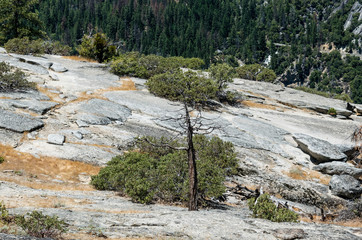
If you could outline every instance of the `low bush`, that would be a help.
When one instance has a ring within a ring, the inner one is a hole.
[[[267,194],[263,194],[256,199],[252,198],[248,200],[248,205],[250,209],[253,213],[252,216],[257,218],[261,218],[270,220],[274,222],[297,222],[298,218],[298,214],[286,208],[282,207],[277,207],[271,200],[269,195]]]
[[[19,215],[15,217],[16,224],[20,226],[28,235],[40,238],[49,238],[60,239],[62,233],[66,232],[66,224],[63,220],[59,220],[58,216],[51,216],[45,215],[37,211],[32,211],[34,212],[28,213],[24,216]]]
[[[139,139],[136,145],[138,152],[131,152],[121,156],[117,156],[107,163],[107,167],[101,169],[98,175],[92,177],[91,184],[100,190],[115,190],[131,197],[134,201],[142,203],[150,203],[153,201],[176,202],[187,202],[188,196],[188,173],[187,152],[165,147],[165,143],[174,147],[184,146],[185,143],[164,138],[159,139],[148,137],[145,139]],[[236,173],[237,161],[232,143],[224,142],[220,139],[216,137],[210,138],[203,136],[195,136],[194,141],[197,157],[198,184],[199,200],[200,201],[213,197],[220,197],[225,191],[224,181],[225,177]]]
[[[4,157],[0,156],[0,164],[1,164],[5,161]]]
[[[333,108],[329,108],[327,113],[332,116],[336,116],[337,115],[337,111]]]
[[[25,73],[18,69],[13,67],[8,64],[4,62],[0,62],[0,91],[9,91],[20,90],[31,89],[35,89],[35,84],[36,83],[28,82],[25,76]]]
[[[153,55],[143,55],[137,52],[130,52],[128,53],[122,54],[113,61],[111,65],[111,71],[116,74],[120,76],[131,76],[143,78],[149,78],[156,75],[165,73],[182,68],[195,69],[193,70],[200,69],[204,65],[204,61],[198,58],[169,57],[166,58],[161,56]]]
[[[116,46],[112,45],[111,41],[108,38],[104,33],[99,33],[99,32],[92,35],[84,35],[82,39],[81,45],[77,48],[77,50],[82,57],[90,58],[95,60],[99,62],[104,62],[116,56]]]
[[[25,38],[15,38],[10,40],[6,43],[5,43],[4,47],[6,50],[8,52],[26,55],[32,54],[33,55],[44,54],[45,50],[44,41],[40,39],[36,40],[31,40],[27,37],[23,37]]]
[[[246,65],[236,68],[237,73],[240,78],[252,80],[269,82],[273,82],[276,78],[277,77],[274,71],[270,69],[264,67],[258,64],[249,64],[251,65]]]
[[[7,51],[8,52],[26,55],[38,55],[46,53],[47,54],[64,55],[62,56],[69,55],[72,49],[69,46],[61,44],[59,41],[52,42],[54,41],[45,41],[41,39],[34,40],[30,40],[27,36],[23,38],[17,38],[9,40],[4,46]]]

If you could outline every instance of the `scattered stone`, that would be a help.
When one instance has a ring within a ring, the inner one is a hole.
[[[17,114],[9,111],[0,109],[0,128],[4,128],[12,131],[19,132],[30,132],[44,126],[44,123],[40,120],[27,116],[21,114]]]
[[[29,140],[35,140],[37,137],[38,133],[34,132],[30,132],[32,133],[28,133],[27,136]]]
[[[65,136],[58,134],[49,134],[47,140],[48,143],[58,145],[63,145],[63,144],[65,141]]]
[[[360,182],[356,179],[349,175],[334,175],[330,181],[329,185],[331,190],[333,194],[339,196],[343,198],[351,199],[360,197],[362,192],[362,187],[360,186]]]
[[[90,125],[85,122],[81,120],[76,120],[76,122],[79,128],[80,127],[90,127],[88,126]]]
[[[72,133],[76,138],[80,140],[83,139],[83,134],[79,131],[73,131]]]
[[[304,231],[303,229],[284,228],[283,229],[280,228],[275,230],[274,231],[273,235],[279,239],[286,240],[302,239],[306,237],[307,235]]]
[[[54,81],[59,81],[59,80],[58,76],[54,73],[53,72],[49,72],[49,77]]]
[[[338,146],[332,144],[326,141],[312,137],[308,135],[307,135],[299,133],[293,135],[294,140],[297,142],[299,148],[300,148],[305,152],[311,156],[315,162],[319,164],[319,163],[335,161],[343,161],[347,159],[347,156],[343,153],[342,153],[338,147]]]
[[[316,106],[310,105],[312,106],[308,106],[308,108],[317,112],[324,114],[328,114],[329,109],[332,108],[332,107],[326,106]],[[353,113],[353,112],[348,110],[335,107],[333,107],[336,111],[337,113],[337,115],[342,115],[340,116],[348,117],[352,115]]]
[[[53,63],[50,67],[51,70],[55,72],[61,73],[69,71],[68,70],[68,69],[61,65],[57,63]]]
[[[313,167],[313,170],[319,171],[326,174],[333,175],[349,175],[357,179],[362,176],[362,169],[357,168],[347,163],[334,161],[332,162],[324,163],[317,165]]]

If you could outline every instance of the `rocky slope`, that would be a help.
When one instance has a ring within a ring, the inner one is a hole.
[[[39,209],[48,214],[55,214],[66,220],[70,227],[67,239],[94,239],[102,234],[113,239],[136,238],[185,239],[360,239],[362,235],[362,221],[347,210],[353,208],[354,199],[361,197],[361,171],[348,162],[344,163],[354,151],[350,136],[355,129],[362,124],[362,117],[346,109],[346,103],[267,83],[236,79],[229,89],[240,93],[240,106],[224,106],[215,111],[206,111],[202,114],[215,126],[220,127],[212,133],[235,144],[240,162],[239,174],[226,182],[229,188],[222,209],[212,209],[189,212],[181,206],[147,205],[135,204],[115,193],[95,191],[89,184],[90,176],[96,174],[101,166],[118,154],[122,154],[137,136],[150,135],[156,136],[177,134],[183,130],[168,117],[178,115],[181,106],[150,94],[144,86],[145,80],[133,78],[120,78],[109,73],[106,65],[51,56],[35,57],[9,54],[0,49],[0,60],[27,71],[30,80],[38,83],[38,91],[0,93],[0,153],[6,160],[0,167],[0,196],[12,213],[24,213],[31,210]],[[302,223],[274,223],[263,220],[250,218],[250,213],[245,206],[245,196],[239,190],[245,187],[253,190],[259,187],[292,206],[302,217]],[[324,215],[331,224],[341,220],[341,210],[349,216],[342,219],[351,221],[342,223],[350,227],[310,223],[306,222],[317,221]],[[337,110],[337,118],[326,114],[331,106]],[[357,112],[362,106],[356,106]]]

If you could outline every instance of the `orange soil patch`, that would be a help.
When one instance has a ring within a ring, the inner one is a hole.
[[[257,103],[253,102],[254,101],[244,100],[246,101],[242,101],[242,104],[249,107],[254,108],[260,108],[265,109],[276,110],[276,107],[269,105]]]
[[[6,161],[0,165],[0,171],[6,170],[10,170],[17,171],[27,176],[36,176],[36,180],[43,181],[47,181],[57,179],[68,183],[81,184],[81,181],[79,180],[79,176],[85,173],[88,175],[94,175],[98,174],[100,167],[84,163],[67,160],[59,159],[51,157],[43,157],[37,158],[30,154],[26,153],[19,152],[9,146],[0,145],[0,156],[4,157]],[[30,180],[34,181],[31,184],[32,187],[36,187],[37,183],[32,179]],[[1,176],[1,178],[9,178],[9,176]],[[14,177],[14,181],[16,180]],[[42,185],[43,183],[39,184]]]
[[[49,92],[49,89],[40,87],[41,86],[37,86],[38,91],[44,94],[48,97],[49,97],[51,101],[59,103],[61,103],[61,101],[55,100],[59,98],[59,94],[55,93]]]
[[[122,84],[120,86],[116,86],[103,89],[100,89],[94,90],[92,94],[87,94],[87,92],[81,92],[76,100],[72,101],[73,103],[76,102],[81,102],[89,100],[94,98],[106,100],[108,99],[104,97],[103,94],[107,92],[118,91],[132,91],[137,90],[137,89],[134,82],[129,78],[127,77],[125,77],[120,79]]]
[[[26,207],[47,208],[59,208],[80,205],[91,204],[92,202],[88,200],[83,199],[77,200],[69,198],[64,197],[48,196],[33,196],[31,197],[27,196],[23,196],[20,198],[9,198],[3,197],[2,200],[5,204],[8,209],[11,208]]]
[[[12,99],[9,97],[0,97],[0,99]]]
[[[331,224],[343,226],[348,227],[357,227],[361,228],[362,226],[362,219],[356,219],[348,221],[339,222],[329,221],[322,221],[320,216],[313,216],[313,220],[307,217],[300,217],[299,220],[305,222],[310,222],[322,224]]]
[[[316,171],[307,169],[308,170],[303,170],[302,168],[298,166],[299,167],[295,167],[291,168],[288,172],[283,171],[284,174],[294,179],[299,180],[310,180],[317,179],[323,184],[328,185],[331,178],[330,176],[327,176],[320,173]]]
[[[96,63],[98,62],[92,59],[79,56],[62,56],[62,58],[76,61],[82,61]]]

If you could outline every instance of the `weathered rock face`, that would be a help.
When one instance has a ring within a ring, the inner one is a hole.
[[[332,161],[343,161],[347,159],[347,156],[343,153],[342,153],[338,147],[326,141],[319,139],[303,134],[294,134],[293,136],[294,140],[298,143],[298,145],[303,151],[307,153],[314,159],[315,159],[316,163],[320,163]]]
[[[44,126],[44,123],[40,120],[33,118],[29,116],[26,116],[22,114],[17,114],[9,111],[3,110],[0,107],[0,128],[11,130],[15,132],[21,132],[32,131],[36,129],[40,128]]]
[[[335,162],[323,163],[313,167],[313,169],[321,172],[326,174],[333,175],[349,175],[357,179],[361,177],[362,175],[362,169],[356,168],[353,166],[347,163],[342,162],[338,162],[334,161]]]
[[[329,184],[330,187],[333,194],[341,197],[350,199],[354,198],[358,198],[360,197],[362,192],[362,188],[360,182],[351,176],[349,175],[334,175],[331,180]]]
[[[131,78],[120,78],[110,73],[105,64],[72,61],[56,56],[33,57],[23,56],[14,57],[0,53],[0,61],[4,60],[29,72],[29,79],[37,83],[42,93],[34,91],[11,93],[0,93],[0,105],[5,112],[42,122],[38,129],[26,134],[19,133],[14,130],[0,129],[0,143],[16,148],[13,160],[22,160],[19,155],[26,155],[20,164],[10,166],[11,161],[0,165],[0,179],[13,179],[21,185],[11,184],[12,180],[0,182],[0,197],[12,206],[11,213],[22,213],[41,208],[44,213],[57,215],[69,223],[73,232],[84,231],[92,224],[110,238],[141,237],[157,238],[165,236],[177,239],[261,239],[290,239],[294,238],[315,239],[358,239],[361,234],[353,228],[303,223],[283,223],[277,224],[262,220],[250,218],[250,213],[235,192],[226,195],[227,201],[239,207],[229,207],[222,205],[226,210],[211,209],[191,213],[181,207],[157,205],[139,205],[119,196],[115,193],[94,191],[88,184],[92,175],[97,174],[99,165],[103,166],[115,156],[122,154],[131,147],[135,137],[149,135],[156,137],[163,136],[184,137],[180,123],[171,119],[183,114],[182,104],[156,97],[148,92],[143,79]],[[333,107],[343,110],[346,104],[342,101],[327,99],[273,84],[235,79],[235,83],[230,85],[230,89],[238,93],[240,102],[238,107],[220,105],[218,111],[206,110],[202,112],[203,123],[217,128],[211,134],[233,143],[240,161],[238,175],[227,179],[228,183],[252,189],[262,187],[267,192],[282,198],[306,216],[320,214],[320,207],[328,206],[328,210],[333,211],[336,206],[346,206],[349,201],[331,194],[327,184],[331,177],[312,170],[310,156],[299,149],[292,136],[301,132],[321,141],[312,142],[329,141],[333,147],[340,143],[351,145],[347,140],[356,127],[362,124],[362,119],[353,114],[349,117],[355,121],[343,120],[307,110],[315,103],[322,103],[326,108]],[[34,161],[35,173],[25,166],[22,177],[13,173],[33,157],[37,157]],[[48,137],[54,135],[60,137],[54,144],[48,144]],[[338,146],[339,151],[346,154],[350,150]],[[20,121],[18,125],[26,126],[27,121]],[[48,164],[42,162],[56,159]],[[90,168],[98,168],[91,173]],[[6,121],[7,126],[14,124]],[[30,110],[32,116],[26,115]]]

